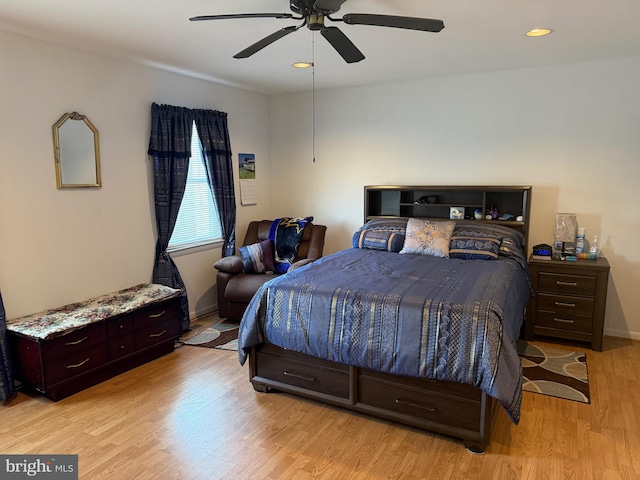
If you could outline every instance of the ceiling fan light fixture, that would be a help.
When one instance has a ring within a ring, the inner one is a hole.
[[[308,62],[304,61],[302,62],[296,62],[291,65],[293,66],[291,67],[304,69],[305,68],[309,68],[313,66],[313,62]]]
[[[548,35],[552,33],[553,31],[552,29],[544,28],[535,28],[526,32],[525,35],[528,37],[539,37]]]

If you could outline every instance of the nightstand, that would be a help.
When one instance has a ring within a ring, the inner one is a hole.
[[[594,350],[602,351],[604,319],[610,265],[606,259],[569,261],[553,260],[542,260],[530,258],[529,265],[534,295],[530,300],[527,309],[525,324],[525,340],[531,340],[537,335],[588,342]]]

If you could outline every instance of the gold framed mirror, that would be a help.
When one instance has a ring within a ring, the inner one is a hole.
[[[54,151],[57,188],[82,188],[101,187],[101,175],[99,145],[99,132],[86,116],[75,112],[64,114],[53,126]]]

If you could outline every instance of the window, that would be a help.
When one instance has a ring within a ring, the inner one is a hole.
[[[182,201],[173,233],[169,242],[169,250],[174,251],[211,243],[222,240],[222,230],[219,218],[217,207],[207,180],[206,170],[199,138],[196,126],[194,121],[191,148],[191,156],[188,169],[186,190]]]

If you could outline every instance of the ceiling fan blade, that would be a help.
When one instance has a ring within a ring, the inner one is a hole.
[[[320,31],[323,36],[343,58],[348,63],[355,63],[364,59],[365,57],[362,53],[344,34],[341,30],[336,27],[328,27]]]
[[[359,14],[352,13],[344,15],[343,19],[344,23],[358,25],[368,25],[390,27],[433,32],[439,32],[444,28],[444,24],[443,20],[414,17],[394,16],[388,15],[366,14]]]
[[[296,31],[301,27],[299,26],[289,26],[282,29],[264,38],[238,53],[233,57],[238,59],[247,58],[276,41],[287,35]]]
[[[313,8],[317,10],[326,11],[333,13],[339,10],[342,5],[347,0],[316,0]]]
[[[284,19],[294,18],[293,14],[287,13],[248,13],[246,14],[235,14],[213,15],[209,15],[197,16],[189,18],[190,21],[217,20],[226,19],[253,18],[286,18]]]

